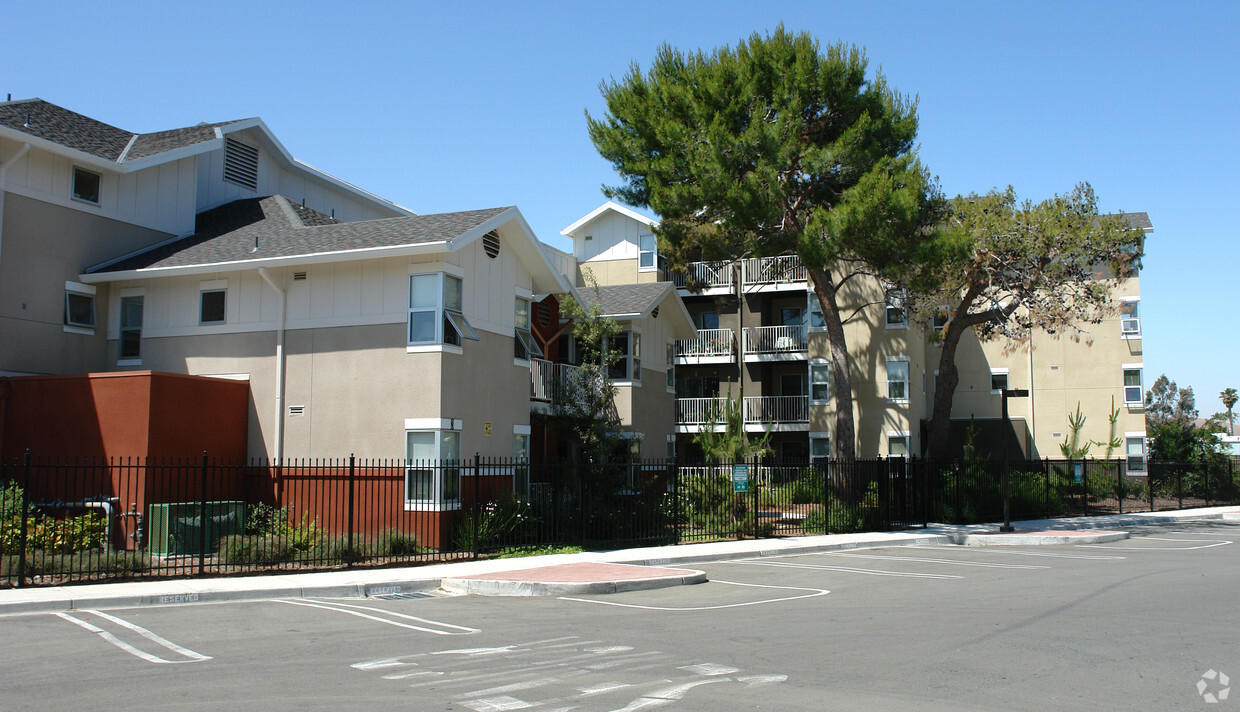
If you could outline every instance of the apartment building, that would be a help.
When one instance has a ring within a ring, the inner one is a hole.
[[[748,433],[769,433],[775,456],[795,461],[832,456],[835,407],[831,392],[827,342],[820,310],[806,271],[795,255],[690,263],[687,274],[670,275],[697,331],[693,337],[676,341],[672,358],[676,396],[675,435],[677,451],[690,457],[698,455],[692,436],[706,427],[719,429],[718,415],[728,398],[739,405]],[[1029,457],[1059,456],[1078,402],[1086,420],[1079,439],[1097,441],[1091,455],[1128,458],[1133,475],[1144,472],[1145,445],[1139,279],[1134,276],[1112,290],[1118,312],[1079,339],[1044,333],[1033,333],[1030,348],[1012,350],[1004,341],[982,342],[970,334],[959,348],[957,364],[961,379],[953,403],[953,439],[963,440],[970,426],[980,433],[979,441],[998,441],[1003,388],[1030,390],[1029,399],[1008,399],[1013,439]],[[852,366],[858,455],[863,457],[917,455],[924,451],[924,430],[931,413],[939,349],[921,327],[910,322],[897,297],[876,280],[857,280],[841,293]],[[586,230],[580,220],[566,231],[581,262],[595,274],[631,279],[635,268],[648,279],[662,279],[651,220],[610,203],[592,213],[596,226]],[[1129,213],[1126,219],[1147,232],[1153,230],[1146,213]]]

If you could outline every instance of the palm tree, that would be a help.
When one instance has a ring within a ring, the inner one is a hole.
[[[1236,388],[1228,388],[1220,393],[1220,398],[1223,404],[1227,409],[1228,431],[1228,435],[1234,435],[1233,422],[1233,407],[1237,403],[1238,397]]]

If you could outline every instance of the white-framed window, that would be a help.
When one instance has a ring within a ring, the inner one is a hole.
[[[907,357],[889,357],[886,363],[887,387],[887,400],[892,401],[907,401],[909,397],[909,362]]]
[[[1126,468],[1129,473],[1146,473],[1146,440],[1144,432],[1125,433],[1125,448],[1127,464]]]
[[[1132,297],[1121,299],[1120,309],[1121,319],[1121,333],[1123,338],[1137,338],[1141,336],[1141,329],[1139,313],[1139,298]]]
[[[530,482],[529,478],[530,470],[529,466],[530,456],[530,426],[514,425],[513,457],[514,461],[513,479],[514,493],[520,498],[528,498]]]
[[[79,333],[92,333],[96,325],[96,310],[95,303],[97,290],[95,286],[66,281],[65,285],[64,324],[65,329]]]
[[[807,309],[809,329],[811,332],[825,330],[825,320],[822,313],[821,306],[816,293],[812,290],[807,293],[808,300]]]
[[[641,382],[641,336],[639,332],[631,331],[623,331],[610,338],[607,348],[616,354],[617,358],[615,362],[609,365],[609,376],[616,381],[624,381]]]
[[[888,431],[887,435],[888,447],[887,449],[888,457],[898,457],[905,458],[909,457],[910,449],[910,433],[907,431]]]
[[[212,280],[200,282],[199,324],[205,325],[226,323],[227,292],[227,280]]]
[[[408,509],[411,505],[423,507],[453,508],[459,506],[460,492],[460,432],[451,430],[406,430],[406,464],[405,501]]]
[[[143,320],[144,295],[120,296],[119,350],[119,360],[124,361],[136,361],[141,359],[141,336]]]
[[[441,272],[410,274],[410,294],[408,328],[408,345],[421,345],[444,344],[460,347],[463,339],[479,340],[478,336],[463,314],[462,303],[462,278]]]
[[[639,271],[652,271],[656,269],[658,261],[657,256],[657,242],[654,234],[639,234],[638,238],[639,256],[639,263],[638,267]]]
[[[514,358],[527,362],[531,357],[542,357],[543,353],[532,335],[531,328],[531,303],[529,299],[517,296],[515,300],[515,321]]]
[[[810,457],[811,464],[826,463],[830,457],[830,438],[828,433],[824,432],[811,432],[809,435]]]
[[[944,329],[948,320],[948,315],[946,311],[936,311],[932,318],[932,327],[936,332]]]
[[[1123,392],[1125,405],[1132,407],[1144,405],[1144,393],[1142,377],[1143,364],[1123,364]]]
[[[96,205],[100,205],[101,185],[101,174],[73,165],[72,188],[72,196],[74,200]]]
[[[886,289],[885,302],[885,327],[890,329],[895,328],[908,328],[908,315],[905,307],[906,297],[902,289]]]
[[[675,356],[676,350],[674,342],[668,341],[666,345],[666,389],[670,392],[675,392],[676,383],[675,374]]]
[[[810,401],[815,404],[827,404],[830,400],[830,363],[824,359],[814,359],[809,362],[809,371]]]
[[[990,371],[990,393],[1001,395],[1002,391],[1009,388],[1009,370],[1006,368],[992,368]]]

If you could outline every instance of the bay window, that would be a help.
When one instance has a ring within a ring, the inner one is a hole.
[[[463,339],[480,340],[463,313],[462,302],[462,278],[442,273],[410,274],[408,333],[408,345],[444,344],[460,346]]]
[[[422,504],[459,506],[460,486],[460,433],[455,431],[435,430],[406,430],[406,505]]]

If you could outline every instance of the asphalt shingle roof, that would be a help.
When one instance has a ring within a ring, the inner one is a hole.
[[[145,134],[138,134],[120,129],[40,99],[0,102],[0,125],[113,162],[131,161],[215,139],[215,128],[226,123],[205,124]]]
[[[601,315],[606,316],[645,313],[657,307],[669,290],[674,290],[670,282],[654,282],[592,287],[581,287],[576,290],[581,306],[588,312],[592,311],[595,305],[599,305]]]
[[[510,208],[505,207],[461,212],[343,222],[277,195],[261,198],[237,200],[197,215],[195,234],[89,272],[98,273],[160,268],[206,266],[214,264],[287,257],[295,257],[364,249],[442,242],[461,235]]]

